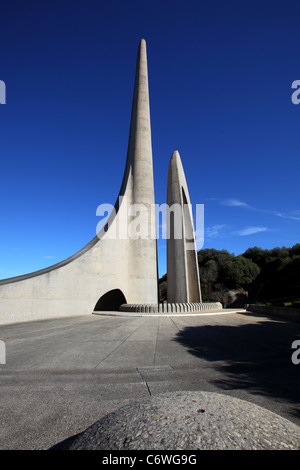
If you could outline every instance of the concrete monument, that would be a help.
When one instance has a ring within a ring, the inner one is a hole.
[[[109,236],[111,232],[118,234],[117,225],[129,224],[126,210],[136,204],[142,204],[146,212],[154,202],[154,189],[149,99],[146,42],[142,39],[139,43],[127,157],[123,181],[115,208],[105,227],[95,237],[91,242],[71,257],[53,266],[28,274],[0,281],[0,322],[21,321],[34,319],[84,314],[91,313],[95,310],[117,310],[121,304],[131,303],[136,304],[146,303],[150,304],[158,302],[157,250],[155,233],[156,227],[154,217],[148,217],[148,226],[142,238],[137,239],[127,236],[121,238]]]
[[[167,247],[167,295],[169,303],[202,303],[196,245],[192,209],[187,184],[179,152],[176,151],[172,154],[169,166],[167,192],[167,205],[170,211],[170,216],[168,220]]]
[[[183,240],[178,241],[171,237],[168,246],[168,303],[159,303],[158,294],[158,275],[155,214],[154,209],[154,189],[147,60],[146,43],[142,38],[139,45],[137,61],[127,157],[123,180],[117,201],[107,221],[90,243],[72,256],[57,264],[35,272],[0,281],[0,324],[58,317],[79,315],[102,311],[116,310],[145,313],[210,311],[221,308],[221,304],[202,304],[196,250],[193,237],[189,240],[188,234],[193,228],[192,214],[184,211],[185,204],[190,202],[182,165],[177,151],[171,157],[168,186],[168,204],[179,203],[183,217]],[[132,236],[131,229],[135,214],[133,208],[140,212],[140,236]],[[187,242],[192,243],[192,250],[187,249]]]

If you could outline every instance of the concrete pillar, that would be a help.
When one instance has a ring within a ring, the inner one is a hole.
[[[185,303],[202,303],[201,297],[200,280],[197,256],[193,218],[189,194],[185,176],[179,152],[175,150],[171,157],[168,175],[167,198],[167,204],[170,212],[167,222],[167,288],[168,302]]]
[[[138,296],[145,303],[158,303],[158,280],[156,226],[154,206],[155,202],[154,191],[153,165],[151,131],[149,93],[146,43],[144,39],[141,39],[138,50],[134,90],[131,117],[126,169],[125,173],[128,173],[128,180],[124,194],[127,198],[127,203],[136,207],[141,223],[141,237],[129,241],[130,259],[128,268],[129,278],[139,291]],[[133,221],[129,218],[129,224]]]

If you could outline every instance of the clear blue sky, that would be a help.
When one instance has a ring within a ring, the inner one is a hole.
[[[192,204],[205,204],[205,248],[212,247],[239,254],[252,246],[267,248],[292,245],[299,242],[300,214],[299,182],[300,164],[300,107],[291,103],[292,81],[300,79],[300,32],[299,21],[300,5],[298,1],[254,0],[220,1],[92,0],[2,0],[0,22],[1,65],[0,80],[6,81],[7,105],[0,105],[1,205],[0,234],[0,278],[24,274],[59,262],[80,249],[95,236],[97,223],[96,208],[101,203],[114,203],[119,191],[125,165],[137,49],[140,39],[145,38],[147,43],[156,203],[165,203],[169,160],[174,149],[180,152],[189,188]],[[160,275],[165,272],[165,242],[158,240]]]

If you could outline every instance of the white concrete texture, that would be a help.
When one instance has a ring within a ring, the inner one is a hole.
[[[139,44],[127,158],[124,176],[119,196],[126,196],[126,204],[117,200],[114,212],[108,220],[108,231],[102,230],[92,241],[81,250],[69,258],[55,265],[33,273],[0,281],[0,324],[57,317],[91,314],[96,306],[98,299],[111,290],[115,290],[124,297],[121,303],[139,304],[144,303],[157,303],[158,297],[156,230],[155,217],[148,217],[147,231],[141,239],[121,238],[109,238],[110,233],[119,233],[116,227],[126,223],[125,232],[128,228],[127,211],[129,205],[142,203],[147,211],[154,202],[154,191],[149,99],[146,42],[142,39]]]
[[[167,197],[167,205],[172,216],[172,207],[181,209],[178,212],[174,211],[174,217],[169,216],[167,224],[167,297],[168,303],[189,303],[193,304],[202,303],[199,270],[197,256],[193,218],[189,193],[185,176],[180,156],[178,151],[174,151],[170,160],[168,176]]]

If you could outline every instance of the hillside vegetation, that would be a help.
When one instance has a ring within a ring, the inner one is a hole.
[[[224,305],[234,307],[241,307],[248,303],[258,303],[291,306],[300,306],[300,243],[290,248],[283,247],[268,250],[257,247],[249,248],[244,254],[236,256],[226,250],[206,249],[198,251],[198,260],[203,301],[219,301]],[[167,299],[167,276],[166,274],[159,280],[160,297],[162,301]]]

